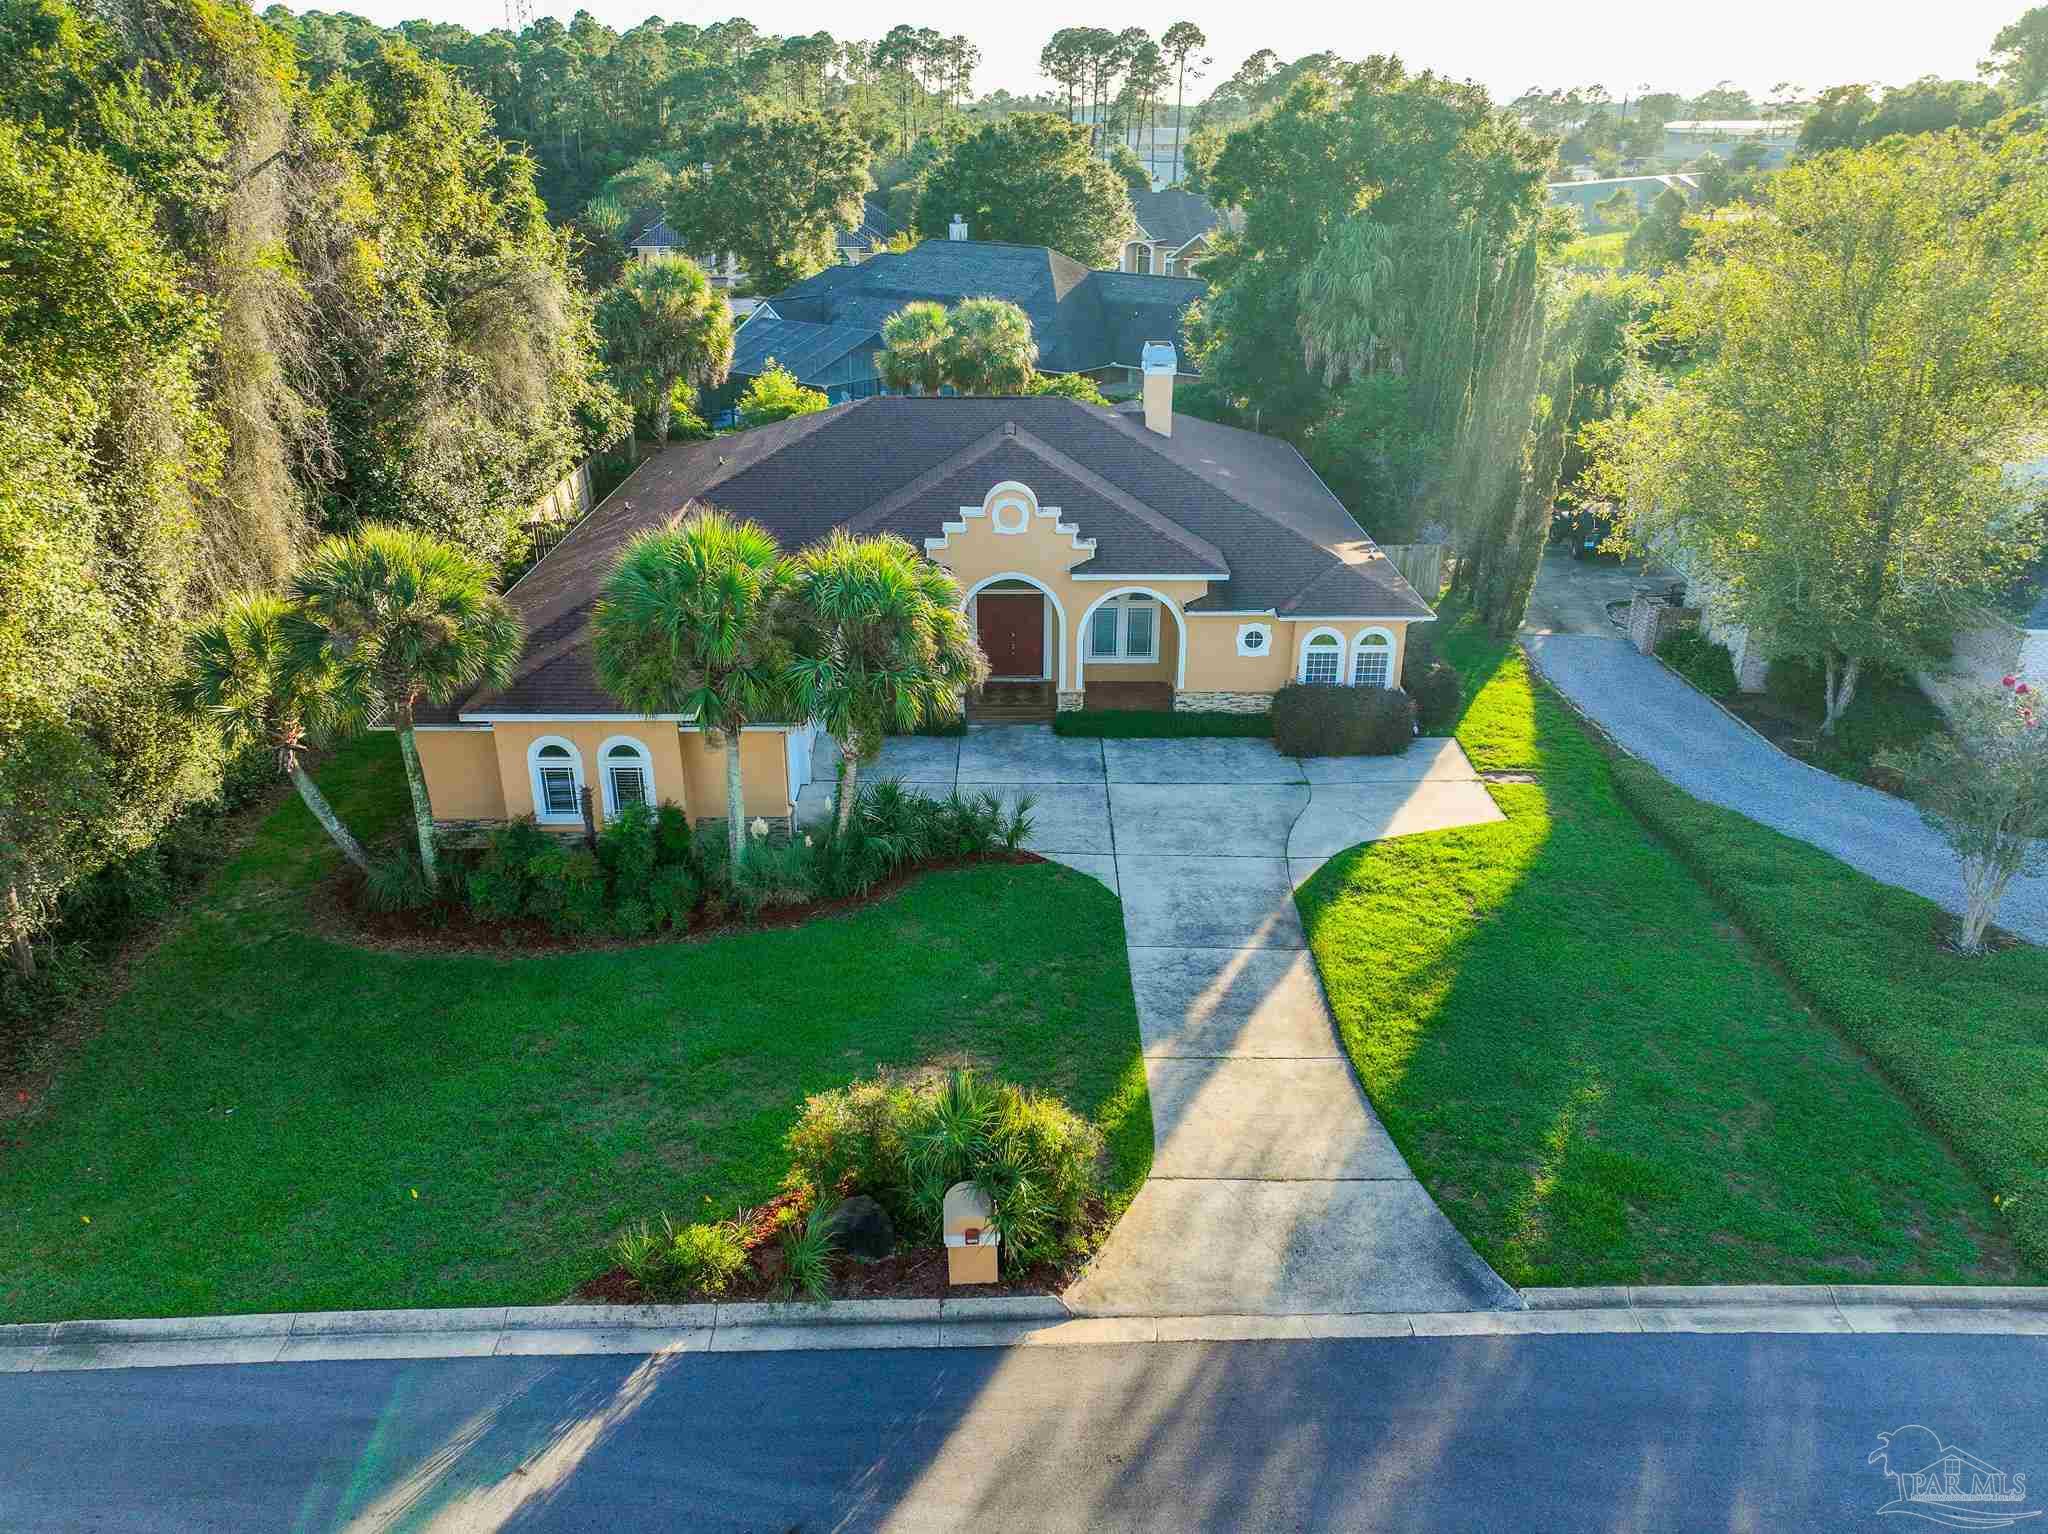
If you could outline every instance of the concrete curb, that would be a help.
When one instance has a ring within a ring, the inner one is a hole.
[[[1628,1286],[1524,1289],[1522,1311],[1076,1318],[1057,1296],[761,1304],[499,1307],[475,1309],[359,1311],[0,1325],[0,1374],[121,1368],[384,1359],[914,1348],[991,1348],[1169,1343],[1623,1333],[1880,1334],[1963,1334],[2048,1337],[2048,1287],[1816,1286]]]

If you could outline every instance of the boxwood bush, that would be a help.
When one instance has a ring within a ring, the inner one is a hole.
[[[1414,739],[1414,708],[1407,694],[1400,689],[1297,684],[1286,685],[1275,696],[1272,710],[1273,736],[1277,749],[1290,756],[1393,755],[1404,751]]]

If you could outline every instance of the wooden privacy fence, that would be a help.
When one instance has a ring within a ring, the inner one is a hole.
[[[1434,604],[1441,592],[1445,546],[1440,543],[1380,545],[1381,551],[1425,600]]]

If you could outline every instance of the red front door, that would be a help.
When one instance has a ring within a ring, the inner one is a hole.
[[[1044,674],[1044,598],[1037,593],[1006,593],[982,592],[976,599],[979,640],[990,666],[991,675],[1000,678],[1042,678]]]

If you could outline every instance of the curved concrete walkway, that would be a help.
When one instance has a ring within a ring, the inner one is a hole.
[[[1955,856],[1906,801],[1808,766],[1784,754],[1659,664],[1618,638],[1557,634],[1526,634],[1523,641],[1543,674],[1622,746],[1693,796],[1726,807],[1831,854],[1873,878],[1931,899],[1954,913],[1964,909],[1961,883]],[[2020,877],[2010,887],[1997,917],[1998,925],[2035,943],[2048,943],[2048,877]]]
[[[933,791],[991,792],[1008,803],[1028,792],[1036,801],[1032,850],[1101,879],[1121,896],[1155,1130],[1153,1173],[1067,1302],[1080,1316],[1301,1315],[1514,1309],[1521,1303],[1434,1206],[1375,1117],[1339,1044],[1292,894],[1329,856],[1362,841],[1503,818],[1455,741],[1422,739],[1403,757],[1295,761],[1259,739],[1103,740],[1058,737],[1043,725],[976,728],[960,739],[892,739],[874,773]],[[818,763],[827,795],[833,764]]]

